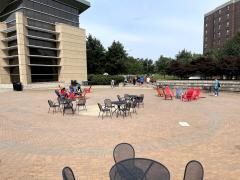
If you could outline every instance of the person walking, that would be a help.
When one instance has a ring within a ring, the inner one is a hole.
[[[219,96],[219,92],[220,86],[221,86],[219,81],[217,80],[219,79],[215,79],[214,86],[214,92],[215,96]]]
[[[111,88],[114,88],[114,84],[115,84],[114,80],[111,80]]]

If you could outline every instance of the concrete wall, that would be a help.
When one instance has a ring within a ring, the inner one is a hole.
[[[10,78],[10,73],[8,68],[4,68],[4,66],[8,65],[8,60],[7,60],[2,59],[7,56],[7,53],[4,51],[2,49],[7,47],[5,43],[1,41],[2,39],[6,38],[6,34],[4,33],[0,33],[0,84],[7,84],[11,83]],[[6,23],[1,22],[0,25],[0,31],[6,30],[7,28],[7,27]]]
[[[19,68],[20,80],[23,84],[27,84],[31,83],[31,75],[30,66],[29,68],[30,61],[28,55],[29,54],[27,44],[28,46],[28,41],[26,36],[27,34],[27,30],[25,26],[27,23],[27,21],[25,17],[22,12],[17,12],[16,15],[16,28],[17,32],[18,50]]]
[[[76,80],[80,82],[83,81],[87,80],[87,72],[86,43],[86,39],[85,30],[80,28],[74,27],[64,24],[58,23],[60,24],[56,24],[56,30],[59,34],[57,40],[59,40],[60,41],[58,47],[60,50],[59,57],[61,58],[60,61],[61,68],[59,70],[59,81],[65,82],[69,82],[72,80]]]

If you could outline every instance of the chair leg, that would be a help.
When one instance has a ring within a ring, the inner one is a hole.
[[[100,110],[98,117],[99,119],[100,115],[101,111]]]

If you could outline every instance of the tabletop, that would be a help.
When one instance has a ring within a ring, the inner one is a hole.
[[[158,179],[165,180],[170,180],[170,174],[168,169],[162,164],[156,161],[150,159],[140,158],[131,158],[133,159],[129,159],[121,161],[115,164],[111,169],[109,174],[110,176],[110,180],[160,180]]]
[[[112,101],[112,104],[118,105],[122,105],[126,104],[126,101]]]

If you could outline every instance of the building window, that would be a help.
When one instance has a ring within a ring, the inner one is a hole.
[[[206,22],[205,27],[208,27],[208,24]]]
[[[227,6],[227,10],[231,9],[230,8],[230,6]]]
[[[227,29],[226,34],[229,35],[230,31],[228,30]]]
[[[220,31],[219,33],[218,31],[218,37],[222,36],[221,35]]]
[[[209,32],[206,30],[205,33],[206,34]]]
[[[219,25],[218,27],[219,31],[221,29],[221,25]]]
[[[226,23],[227,27],[229,27],[229,22]]]
[[[218,21],[220,22],[221,21],[221,17],[219,17]]]
[[[221,13],[221,9],[217,12],[219,12],[220,15]]]
[[[226,15],[227,17],[228,20],[230,15],[229,14]]]

